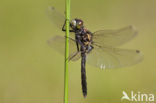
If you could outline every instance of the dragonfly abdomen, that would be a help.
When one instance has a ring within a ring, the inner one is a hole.
[[[81,80],[82,88],[83,96],[86,97],[87,95],[87,88],[86,75],[85,65],[86,63],[86,55],[87,54],[83,53],[81,55],[82,59],[81,57]]]

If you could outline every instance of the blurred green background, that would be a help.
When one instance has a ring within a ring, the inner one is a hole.
[[[56,35],[64,35],[51,21],[46,13],[46,11],[49,5],[54,5],[56,9],[63,14],[65,2],[64,0],[37,0],[39,1],[31,0],[1,0],[0,3],[0,103],[63,103],[64,77],[64,57],[48,46],[46,42],[48,39]],[[125,68],[113,70],[101,70],[88,65],[87,67],[88,95],[86,99],[83,98],[81,90],[80,65],[80,61],[74,62],[76,63],[71,62],[69,68],[69,103],[120,103],[123,90],[129,93],[132,91],[136,92],[140,91],[142,93],[152,93],[156,95],[156,30],[156,0],[71,0],[71,17],[79,17],[84,20],[86,27],[93,32],[102,29],[117,29],[131,24],[135,26],[139,32],[138,36],[130,42],[121,47],[125,48],[141,50],[144,54],[144,60],[139,64]]]

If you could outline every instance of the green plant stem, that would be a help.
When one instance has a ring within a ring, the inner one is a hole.
[[[68,103],[68,64],[69,50],[69,37],[68,39],[69,35],[69,27],[70,13],[70,0],[66,0],[65,6],[66,10],[65,9],[66,13],[66,31],[65,46],[65,64],[64,79],[64,103]]]

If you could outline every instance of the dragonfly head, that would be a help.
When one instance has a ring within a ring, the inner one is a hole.
[[[73,19],[70,24],[71,28],[74,29],[79,29],[83,28],[83,21],[80,19]]]

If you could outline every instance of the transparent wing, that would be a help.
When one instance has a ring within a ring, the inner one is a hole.
[[[94,66],[99,68],[104,69],[119,68],[132,65],[136,64],[142,60],[143,58],[143,56],[141,52],[137,50],[120,49],[118,48],[106,48],[94,47],[94,48],[87,56],[87,63]]]
[[[129,26],[118,30],[101,30],[93,33],[93,40],[94,44],[105,47],[114,47],[119,46],[125,43],[130,40],[137,35],[137,31],[133,28],[135,27]]]
[[[52,38],[47,41],[50,47],[51,47],[61,54],[64,55],[65,51],[65,38],[60,36],[56,36]],[[74,39],[69,38],[69,59],[73,61],[74,61],[78,60],[81,56],[79,52],[77,52],[77,49],[76,44]]]
[[[65,17],[53,7],[51,6],[50,5],[48,9],[47,13],[48,11],[48,16],[49,16],[53,23],[54,24],[61,30],[62,30],[63,25],[65,22]],[[70,37],[75,38],[75,33],[71,32],[70,33]]]
[[[80,52],[73,53],[70,55],[69,56],[69,60],[76,61],[80,59],[81,57],[81,52],[79,51]]]
[[[50,6],[48,9],[48,15],[54,24],[61,30],[62,30],[62,27],[65,21],[65,18],[62,14],[55,10],[55,8]]]

